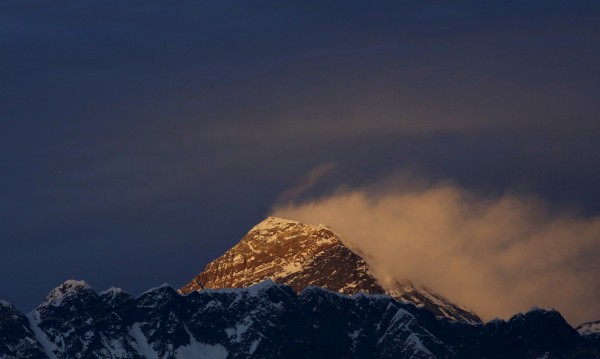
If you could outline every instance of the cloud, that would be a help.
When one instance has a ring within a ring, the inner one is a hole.
[[[548,209],[542,201],[536,198],[508,193],[494,198],[482,196],[452,184],[424,185],[418,186],[396,179],[377,186],[339,190],[327,196],[296,204],[278,204],[273,210],[273,215],[295,219],[312,224],[326,223],[369,256],[376,272],[398,278],[408,278],[437,290],[452,300],[469,307],[487,319],[498,317],[505,318],[536,305],[559,310],[573,325],[600,318],[600,306],[597,299],[600,295],[600,266],[597,260],[600,254],[600,217],[581,217],[571,213],[557,213]]]
[[[278,197],[278,201],[283,202],[291,202],[296,201],[299,196],[305,193],[315,187],[321,179],[322,179],[332,172],[335,168],[335,163],[323,163],[311,169],[308,173],[304,175],[296,186],[289,189],[285,191]]]

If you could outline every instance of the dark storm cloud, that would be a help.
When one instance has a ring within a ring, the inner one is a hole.
[[[471,190],[496,193],[507,189],[536,193],[555,206],[577,207],[592,216],[600,212],[598,123],[600,10],[594,2],[523,2],[519,4],[468,2],[438,5],[415,2],[305,1],[301,2],[111,1],[7,1],[0,3],[0,159],[1,271],[12,274],[0,282],[0,296],[28,310],[46,291],[68,277],[84,278],[100,288],[118,284],[134,292],[167,281],[178,286],[236,241],[271,209],[271,203],[312,169],[327,162],[337,165],[323,182],[315,182],[309,190],[318,194],[345,182],[351,185],[374,182],[399,170],[413,170],[433,179],[451,178]]]

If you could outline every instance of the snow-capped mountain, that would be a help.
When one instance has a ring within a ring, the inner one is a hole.
[[[37,308],[26,316],[6,302],[0,302],[0,358],[69,359],[74,358],[97,359],[111,358],[158,359],[288,358],[292,359],[359,358],[414,358],[418,359],[451,358],[463,359],[598,358],[600,346],[595,347],[568,325],[558,312],[536,309],[515,316],[507,321],[495,320],[486,324],[471,324],[435,317],[432,312],[384,295],[356,294],[351,296],[310,286],[298,294],[289,286],[277,284],[269,280],[247,288],[208,290],[182,295],[167,285],[151,289],[135,298],[116,288],[98,293],[83,281],[68,281],[52,291]]]
[[[190,283],[180,289],[180,293],[189,293],[196,290],[223,288],[237,288],[246,287],[270,279],[277,283],[289,285],[298,293],[311,285],[346,294],[352,294],[361,292],[373,294],[387,294],[399,300],[409,302],[428,309],[438,316],[473,323],[481,322],[480,318],[471,310],[453,303],[442,295],[426,287],[415,284],[408,280],[397,280],[387,284],[377,278],[368,263],[368,257],[360,255],[360,252],[325,225],[313,226],[295,221],[272,217],[268,217],[249,231],[240,242],[230,249],[224,255],[208,264],[203,272],[194,277]]]
[[[50,292],[38,306],[26,315],[8,303],[0,300],[0,359],[28,358],[39,359],[159,359],[214,359],[261,358],[320,359],[331,358],[502,359],[506,358],[525,359],[600,359],[600,322],[590,322],[573,329],[558,312],[536,308],[516,315],[507,321],[497,319],[484,324],[471,312],[453,304],[439,294],[406,281],[397,281],[393,286],[383,287],[361,256],[326,226],[313,226],[275,218],[269,218],[254,228],[234,247],[222,257],[214,261],[186,287],[179,291],[165,285],[151,289],[135,297],[118,288],[97,292],[84,281],[68,280]]]
[[[595,321],[582,324],[576,328],[576,329],[580,335],[593,345],[598,348],[600,348],[600,320]]]

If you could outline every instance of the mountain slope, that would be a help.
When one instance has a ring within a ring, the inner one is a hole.
[[[205,269],[179,291],[184,294],[205,289],[246,287],[270,279],[277,283],[289,285],[298,293],[310,285],[346,294],[352,294],[361,292],[373,294],[387,294],[397,299],[409,302],[432,311],[438,316],[473,323],[481,322],[480,318],[473,312],[450,301],[441,295],[428,288],[416,285],[407,280],[400,281],[384,286],[361,256],[330,229],[324,225],[314,226],[279,218],[269,217],[248,232],[241,241],[220,257],[208,264]]]
[[[34,332],[26,316],[20,312],[12,305],[4,301],[0,301],[0,358],[46,358],[43,347],[37,340]]]
[[[514,317],[507,321],[496,320],[486,324],[470,324],[437,318],[429,311],[384,295],[357,294],[350,296],[310,286],[298,295],[291,287],[267,281],[247,288],[235,289],[205,290],[182,296],[169,286],[154,288],[134,298],[117,289],[97,293],[83,281],[67,281],[51,292],[28,317],[3,301],[0,307],[0,358],[69,359],[73,358],[100,359],[108,358],[187,359],[287,358],[291,359],[360,358],[413,358],[422,359],[445,358],[451,359],[500,358],[528,359],[533,358],[598,358],[597,353],[557,312],[537,309]]]
[[[582,324],[576,328],[579,334],[588,341],[588,343],[594,347],[600,352],[600,320],[597,321],[595,321]]]

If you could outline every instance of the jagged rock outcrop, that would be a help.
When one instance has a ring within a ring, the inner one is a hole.
[[[387,285],[383,285],[357,250],[330,229],[324,225],[314,226],[279,218],[269,217],[248,232],[241,241],[220,257],[208,264],[205,269],[179,291],[184,294],[204,289],[229,288],[243,288],[270,279],[277,283],[289,285],[298,293],[310,285],[346,294],[352,294],[361,292],[373,294],[388,294],[395,298],[429,309],[437,315],[456,320],[474,323],[482,321],[473,311],[452,302],[440,294],[426,287],[417,285],[408,280],[399,280]]]

